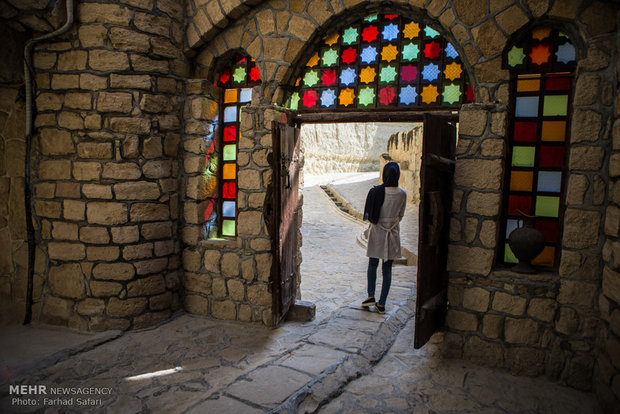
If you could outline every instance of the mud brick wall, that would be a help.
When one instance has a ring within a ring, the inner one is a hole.
[[[36,76],[35,162],[33,175],[35,221],[40,249],[37,258],[41,276],[35,279],[34,319],[81,329],[96,330],[140,328],[168,318],[173,310],[178,308],[179,268],[178,216],[179,210],[177,157],[180,137],[183,85],[177,78],[187,75],[187,64],[181,52],[183,39],[183,9],[177,2],[169,0],[130,0],[118,2],[78,2],[75,26],[63,38],[36,47],[34,57]]]

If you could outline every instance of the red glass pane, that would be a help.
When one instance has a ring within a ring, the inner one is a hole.
[[[535,227],[544,235],[546,241],[555,243],[557,239],[557,227],[558,223],[556,221],[538,220]]]
[[[236,125],[229,125],[224,128],[224,141],[236,141],[237,137],[237,130]]]
[[[205,221],[208,221],[213,211],[215,203],[215,201],[213,198],[206,207],[204,215]]]
[[[384,15],[384,18],[388,20],[392,20],[398,17],[398,15],[396,14],[388,14]]]
[[[538,45],[539,46],[533,47],[529,55],[533,64],[542,65],[549,62],[550,55],[550,51],[548,46]]]
[[[369,26],[365,28],[364,28],[362,33],[362,37],[363,41],[367,42],[371,42],[377,39],[378,34],[378,30],[376,26]]]
[[[531,215],[531,196],[509,195],[509,201],[508,214],[510,215],[521,216],[517,209],[526,214]]]
[[[220,83],[223,85],[229,82],[231,75],[230,70],[229,68],[225,68],[222,72],[220,76]]]
[[[355,48],[351,47],[350,47],[345,50],[342,53],[341,59],[343,63],[348,64],[350,64],[356,61],[357,57],[357,52]]]
[[[302,97],[303,105],[308,108],[314,107],[318,99],[318,95],[316,91],[312,90],[309,90],[304,93],[303,99]]]
[[[515,122],[514,137],[514,142],[536,142],[537,124],[536,122]]]
[[[235,182],[224,182],[223,185],[222,190],[222,194],[223,198],[232,199],[236,198],[236,187]]]
[[[394,100],[396,96],[395,91],[393,87],[385,87],[380,90],[379,95],[379,102],[384,105],[388,105],[392,103]]]
[[[404,82],[413,82],[417,79],[418,71],[417,67],[412,65],[409,65],[401,67],[400,71],[401,81]]]
[[[548,78],[546,79],[545,88],[547,90],[568,90],[570,85],[570,78],[564,78],[566,77],[562,78]]]
[[[564,160],[564,146],[541,146],[539,156],[539,165],[542,167],[562,167]]]
[[[470,84],[468,84],[466,85],[465,98],[465,102],[473,102],[474,100],[474,93],[473,89]]]
[[[438,42],[433,41],[425,45],[424,52],[426,58],[431,59],[436,59],[439,55],[441,51],[441,48]]]
[[[322,84],[326,86],[330,86],[334,84],[336,81],[337,75],[335,70],[333,69],[328,69],[323,73],[321,78],[322,82]]]
[[[249,75],[251,80],[255,82],[257,82],[261,80],[259,71],[257,67],[255,66],[250,69],[250,73]]]
[[[239,53],[237,54],[236,54],[233,61],[235,65],[237,65],[245,63],[246,59],[244,55]]]

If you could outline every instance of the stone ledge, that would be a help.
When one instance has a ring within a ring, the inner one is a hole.
[[[199,246],[210,247],[224,248],[229,247],[237,247],[237,242],[238,238],[236,236],[235,238],[227,239],[216,239],[202,240],[199,242]]]
[[[532,274],[527,274],[515,272],[508,269],[497,269],[492,271],[489,275],[489,280],[495,280],[504,282],[508,281],[521,284],[530,284],[537,285],[556,282],[559,278],[559,274],[556,272],[543,272]]]

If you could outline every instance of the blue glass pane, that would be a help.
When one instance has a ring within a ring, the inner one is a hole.
[[[362,62],[367,64],[374,63],[378,54],[376,48],[373,46],[368,46],[364,48],[363,49],[360,55],[360,57]]]
[[[224,122],[237,122],[237,106],[229,106],[224,108]]]
[[[511,232],[518,228],[519,220],[509,219],[508,219],[506,223],[506,233],[505,237],[508,238]]]
[[[560,192],[561,186],[562,173],[558,171],[540,171],[538,174],[538,182],[537,189],[538,191],[555,192]]]
[[[454,59],[458,57],[458,54],[454,47],[451,43],[448,43],[445,49],[446,56]]]
[[[538,107],[539,97],[517,97],[516,101],[516,105],[515,116],[520,117],[537,117],[538,113]]]
[[[239,102],[242,103],[246,103],[251,101],[252,93],[252,89],[250,88],[245,88],[240,90],[240,97]]]
[[[356,78],[356,74],[354,69],[350,68],[345,68],[347,69],[342,70],[340,77],[341,83],[344,85],[350,85],[354,83]]]
[[[385,41],[391,41],[397,39],[399,31],[398,27],[397,25],[392,23],[393,24],[386,25],[383,30],[382,36]]]
[[[330,107],[334,105],[336,100],[336,95],[334,90],[328,89],[330,90],[324,90],[321,94],[321,99],[320,97],[322,107]]]
[[[223,217],[230,217],[234,218],[236,214],[235,202],[233,201],[224,201],[222,205],[222,213]]]
[[[417,96],[417,92],[415,87],[409,85],[409,86],[402,88],[399,96],[400,98],[400,103],[405,105],[414,104],[416,100]]]
[[[556,53],[557,61],[563,63],[568,63],[575,60],[575,49],[573,45],[569,43],[567,43],[558,47],[558,49]]]
[[[439,69],[438,65],[434,64],[430,64],[426,66],[425,66],[422,72],[423,79],[427,81],[433,81],[437,79],[439,74]]]
[[[439,33],[433,29],[427,26],[424,30],[426,36],[432,38],[439,36]]]

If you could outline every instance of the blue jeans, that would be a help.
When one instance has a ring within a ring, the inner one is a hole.
[[[391,284],[393,260],[384,260],[382,264],[382,272],[383,278],[380,298],[378,302],[381,306],[385,306]],[[377,270],[379,262],[379,258],[369,258],[369,263],[367,272],[368,290],[368,297],[374,297],[377,274]]]

